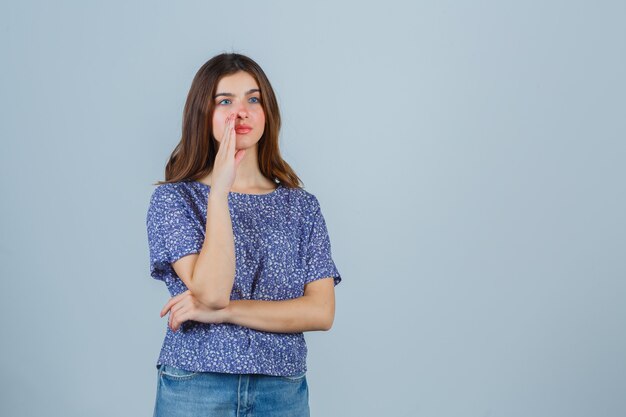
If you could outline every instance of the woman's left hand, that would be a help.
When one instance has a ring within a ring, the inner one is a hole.
[[[203,304],[192,294],[190,290],[186,291],[171,298],[162,309],[160,315],[162,318],[170,310],[168,325],[173,332],[177,331],[180,326],[187,320],[192,320],[204,323],[211,323],[216,324],[223,323],[226,318],[226,309],[213,309]]]

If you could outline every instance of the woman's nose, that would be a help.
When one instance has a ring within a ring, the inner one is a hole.
[[[247,117],[248,113],[248,111],[247,107],[245,103],[241,103],[236,107],[235,111],[237,115],[237,116],[242,118]]]

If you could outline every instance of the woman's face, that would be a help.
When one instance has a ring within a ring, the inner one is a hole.
[[[233,74],[225,76],[219,80],[213,100],[215,106],[212,121],[213,136],[221,143],[224,132],[226,118],[231,114],[235,114],[236,149],[253,148],[263,135],[265,124],[265,116],[261,102],[261,95],[259,87],[254,78],[249,73],[242,71]]]

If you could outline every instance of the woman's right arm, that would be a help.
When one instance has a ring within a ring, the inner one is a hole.
[[[209,195],[207,209],[207,220],[205,238],[200,254],[195,264],[191,281],[196,291],[194,293],[202,303],[210,307],[219,309],[226,307],[229,303],[235,276],[235,249],[233,232],[228,203],[228,194],[212,191]]]
[[[226,307],[229,303],[235,276],[235,250],[231,219],[228,206],[228,195],[215,191],[210,191],[207,206],[207,219],[205,237],[200,253],[187,255],[172,263],[174,269],[176,273],[200,302],[209,307],[219,309]]]
[[[235,251],[234,238],[228,202],[228,194],[235,177],[236,170],[244,154],[244,150],[235,151],[234,114],[227,119],[224,135],[215,158],[212,180],[212,184],[207,203],[207,219],[205,237],[200,253],[183,257],[172,264],[175,271],[199,301],[209,307],[217,309],[225,308],[229,303],[235,276]]]

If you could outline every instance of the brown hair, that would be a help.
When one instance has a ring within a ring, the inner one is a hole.
[[[265,116],[264,132],[258,143],[258,162],[261,173],[272,181],[279,181],[283,186],[301,188],[302,182],[289,165],[281,157],[278,144],[279,131],[281,126],[281,118],[275,94],[267,77],[259,65],[249,57],[235,53],[222,53],[210,59],[200,68],[193,79],[184,109],[181,140],[171,154],[165,169],[165,181],[159,181],[153,185],[189,180],[197,180],[204,177],[212,171],[218,146],[212,131],[212,120],[215,104],[213,99],[219,80],[224,76],[244,71],[251,75],[258,83],[261,94],[261,103]]]

